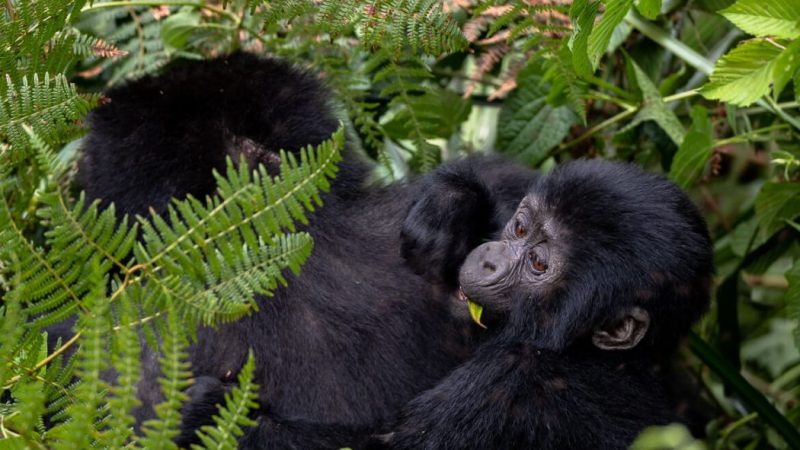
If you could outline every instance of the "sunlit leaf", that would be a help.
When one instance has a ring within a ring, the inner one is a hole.
[[[776,99],[784,89],[789,82],[794,77],[800,76],[800,40],[796,40],[787,46],[785,50],[779,55],[775,62],[773,77],[774,75],[773,95]]]
[[[633,5],[633,0],[604,0],[605,7],[605,11],[600,20],[594,28],[589,39],[589,56],[593,66],[596,69],[602,56],[606,51],[615,28],[620,24],[625,16]]]
[[[764,40],[756,39],[746,41],[721,58],[717,63],[711,76],[709,83],[704,86],[701,92],[706,98],[724,101],[743,106],[750,105],[769,92],[775,61],[781,52],[780,48]]]
[[[756,36],[773,36],[790,39],[800,37],[800,1],[794,0],[739,0],[719,13],[724,16],[744,31]]]
[[[589,57],[588,49],[589,39],[593,29],[594,22],[600,3],[587,0],[575,0],[570,9],[570,19],[572,20],[573,28],[568,44],[572,54],[572,63],[577,73],[584,77],[590,76],[595,70]]]

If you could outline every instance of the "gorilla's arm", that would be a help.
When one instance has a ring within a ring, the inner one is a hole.
[[[410,267],[430,281],[453,289],[458,286],[458,270],[468,253],[484,240],[493,238],[505,225],[537,176],[536,172],[522,167],[499,157],[475,156],[442,165],[417,183],[418,198],[413,204],[402,226],[401,243],[402,254]]]
[[[376,438],[367,445],[368,450],[389,449],[395,450],[502,449],[533,448],[544,450],[577,449],[625,449],[644,426],[669,423],[673,418],[659,408],[660,403],[652,399],[660,397],[644,369],[641,376],[632,374],[630,370],[619,371],[609,370],[608,363],[583,357],[578,358],[537,348],[523,341],[488,341],[476,355],[435,386],[408,403],[391,433]]]

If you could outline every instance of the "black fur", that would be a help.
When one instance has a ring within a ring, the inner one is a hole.
[[[510,214],[534,176],[532,172],[497,159],[474,159],[454,165],[454,173],[470,172],[466,185],[493,201],[489,210],[486,201],[462,202],[462,185],[453,186],[454,197],[436,194],[431,205],[418,203],[422,191],[450,189],[438,180],[447,177],[448,168],[413,183],[379,187],[365,184],[370,167],[348,148],[323,207],[314,213],[307,228],[315,240],[314,252],[298,277],[290,277],[288,288],[279,289],[272,298],[258,298],[259,312],[215,330],[201,328],[189,351],[192,368],[199,381],[184,412],[185,424],[179,442],[184,446],[194,439],[193,430],[210,421],[210,412],[246,360],[248,348],[252,348],[257,362],[255,381],[260,385],[260,423],[241,439],[243,448],[301,448],[345,446],[354,434],[369,434],[377,424],[392,422],[403,404],[435,383],[472,354],[474,325],[452,313],[454,275],[462,257],[493,227],[479,226],[463,231],[477,214]],[[215,191],[211,169],[223,169],[225,155],[244,155],[249,163],[261,162],[274,171],[276,149],[293,150],[325,139],[338,127],[324,91],[315,77],[279,61],[240,54],[209,61],[186,63],[160,76],[145,78],[107,92],[108,103],[92,112],[78,177],[90,198],[115,203],[120,213],[163,213],[171,197],[202,197]],[[137,414],[139,422],[153,416],[152,406],[160,400],[156,355],[144,351],[144,372],[138,395],[144,404]],[[456,212],[437,225],[438,234],[420,234],[416,223],[404,220],[409,210],[431,208]],[[431,266],[417,257],[419,246],[436,237],[426,250],[456,259],[433,259]],[[340,433],[326,423],[344,424],[357,431]],[[415,266],[407,266],[401,253],[401,235],[407,240],[402,249]],[[320,432],[317,439],[304,423]]]
[[[629,165],[600,161],[583,161],[563,165],[533,185],[529,194],[539,204],[538,214],[554,218],[567,242],[567,259],[562,276],[551,290],[531,291],[512,286],[511,307],[497,335],[479,347],[474,357],[432,388],[409,403],[389,434],[373,440],[371,448],[412,449],[626,449],[644,427],[676,421],[662,370],[679,341],[707,307],[713,267],[711,246],[703,218],[683,193],[669,181]],[[650,328],[636,347],[628,350],[602,350],[592,345],[592,332],[619,319],[620,312],[630,307],[644,308],[650,315]],[[449,217],[453,211],[430,211],[424,220],[436,224],[436,216]],[[433,230],[417,230],[420,235],[437,233]],[[465,171],[465,179],[475,176]]]
[[[366,185],[369,166],[348,148],[339,175],[307,227],[315,240],[314,253],[301,274],[271,298],[260,298],[258,313],[216,330],[201,329],[189,353],[197,381],[185,408],[182,446],[194,440],[193,430],[204,424],[243,364],[250,346],[255,352],[262,410],[253,414],[259,423],[240,440],[241,448],[332,448],[363,445],[364,436],[385,431],[366,445],[377,448],[543,448],[624,448],[643,427],[674,420],[660,368],[693,321],[706,309],[712,265],[709,240],[701,216],[675,185],[631,166],[602,162],[567,163],[545,178],[495,158],[471,158],[445,165],[417,181],[384,187]],[[141,80],[109,92],[110,103],[93,112],[79,175],[90,197],[116,203],[122,213],[163,212],[170,197],[213,194],[212,168],[221,169],[226,154],[276,170],[275,150],[291,150],[326,139],[337,126],[324,90],[313,77],[283,63],[240,54],[212,61],[188,63],[161,76]],[[488,315],[491,328],[475,353],[477,327],[466,321],[464,305],[453,301],[459,268],[472,249],[486,239],[496,239],[527,192],[543,201],[569,234],[569,265],[556,293],[544,298],[517,290],[508,314]],[[621,306],[645,307],[653,319],[647,335],[634,350],[608,352],[590,344],[590,331],[612,319]],[[159,400],[155,355],[145,353],[139,420],[152,416],[152,405]]]

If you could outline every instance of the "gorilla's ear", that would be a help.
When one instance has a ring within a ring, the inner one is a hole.
[[[622,318],[602,328],[595,331],[592,337],[592,341],[595,346],[604,350],[626,350],[635,347],[645,335],[649,327],[650,321],[649,314],[643,309],[638,307],[634,307],[626,311]]]

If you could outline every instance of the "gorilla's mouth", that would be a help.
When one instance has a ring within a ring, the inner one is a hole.
[[[473,321],[479,326],[485,329],[488,328],[481,322],[481,318],[483,311],[483,306],[473,301],[467,296],[462,287],[459,287],[456,293],[457,299],[467,303],[470,315]]]

